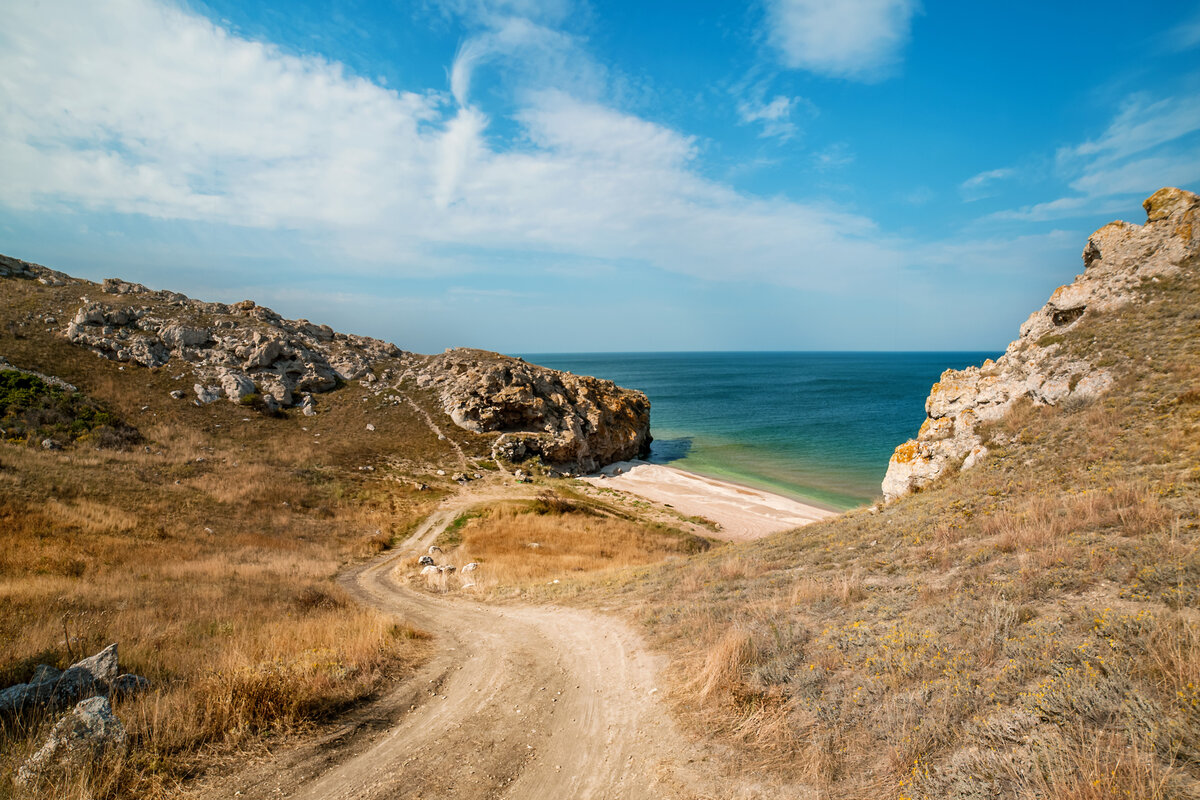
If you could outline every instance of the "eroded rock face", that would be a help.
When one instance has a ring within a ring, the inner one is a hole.
[[[509,461],[520,461],[537,455],[547,464],[569,465],[588,472],[608,463],[648,455],[651,438],[649,431],[650,403],[643,393],[622,388],[610,381],[556,371],[527,363],[522,360],[476,350],[455,349],[430,359],[417,373],[418,385],[437,388],[444,410],[460,428],[476,432],[502,432],[493,449],[495,455]]]
[[[234,403],[253,393],[261,394],[268,406],[292,406],[298,394],[331,391],[340,381],[358,379],[369,373],[375,360],[403,355],[393,344],[366,337],[335,333],[329,328],[301,320],[287,320],[271,310],[246,300],[233,305],[198,302],[173,292],[151,291],[141,285],[108,278],[103,285],[104,292],[149,303],[141,306],[90,301],[79,309],[65,331],[66,338],[110,359],[155,368],[177,359],[193,365],[197,379],[196,402],[203,404],[224,397]]]
[[[1200,250],[1200,196],[1179,189],[1163,188],[1146,200],[1147,223],[1141,226],[1119,221],[1108,224],[1092,234],[1083,252],[1085,271],[1070,284],[1056,289],[1045,306],[1034,312],[1020,328],[1020,335],[997,361],[961,370],[946,370],[926,401],[927,417],[916,438],[896,447],[881,488],[889,501],[922,487],[952,469],[968,469],[983,461],[988,453],[974,429],[979,422],[1001,418],[1018,398],[1029,397],[1036,404],[1055,405],[1069,398],[1092,399],[1107,390],[1114,380],[1108,372],[1067,356],[1053,339],[1056,334],[1067,331],[1088,314],[1110,310],[1138,300],[1137,287],[1145,280],[1178,272],[1180,264]]]
[[[306,320],[290,320],[249,300],[233,304],[199,302],[173,292],[151,290],[140,284],[108,278],[100,289],[106,297],[85,299],[63,332],[66,338],[106,358],[152,368],[190,366],[175,377],[190,379],[169,394],[204,406],[224,399],[235,403],[256,395],[255,405],[271,411],[292,406],[308,417],[320,413],[313,396],[335,389],[343,382],[358,381],[386,403],[416,402],[406,395],[414,389],[435,389],[442,409],[460,429],[487,436],[493,455],[514,462],[538,456],[545,464],[586,472],[612,462],[648,455],[650,404],[644,394],[620,388],[610,381],[558,372],[502,355],[458,348],[436,356],[413,355],[381,340],[339,333]]]

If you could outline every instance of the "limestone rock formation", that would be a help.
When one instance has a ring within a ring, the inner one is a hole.
[[[91,302],[80,307],[64,333],[68,339],[110,359],[157,368],[176,358],[195,367],[197,403],[209,403],[223,396],[234,403],[253,393],[260,394],[268,406],[291,406],[298,402],[297,394],[330,391],[342,381],[359,379],[369,372],[375,360],[402,355],[394,345],[371,338],[335,333],[329,328],[300,320],[287,320],[271,310],[246,300],[233,305],[197,302],[174,292],[152,291],[141,285],[107,278],[102,289],[127,301],[119,303]]]
[[[1093,232],[1083,252],[1084,272],[1068,285],[1057,288],[1043,307],[1033,313],[1021,327],[1019,336],[996,362],[989,360],[980,367],[945,371],[925,402],[927,417],[916,438],[896,447],[881,488],[889,501],[924,486],[954,468],[969,469],[986,458],[987,452],[975,430],[979,422],[1001,418],[1017,399],[1028,396],[1035,404],[1055,405],[1069,398],[1094,398],[1108,389],[1114,378],[1106,371],[1067,356],[1053,337],[1070,329],[1088,314],[1110,310],[1139,299],[1138,287],[1143,281],[1175,273],[1183,262],[1200,251],[1200,196],[1179,189],[1163,188],[1146,200],[1147,224],[1139,225],[1116,221]]]
[[[610,381],[551,370],[517,359],[477,350],[453,349],[429,360],[417,373],[418,385],[437,388],[443,409],[460,428],[476,432],[503,432],[493,447],[493,454],[511,462],[537,456],[547,463],[569,465],[588,472],[608,463],[647,456],[651,439],[649,428],[650,403],[643,393],[622,388]]]
[[[62,333],[70,341],[108,359],[152,369],[169,368],[182,383],[169,396],[203,406],[222,400],[247,403],[270,414],[290,407],[309,417],[320,414],[314,397],[354,380],[387,405],[409,405],[424,415],[430,389],[435,392],[442,409],[459,428],[482,437],[494,456],[511,461],[540,458],[542,462],[571,472],[594,470],[610,462],[647,456],[651,439],[649,428],[650,404],[644,394],[620,388],[610,381],[558,372],[494,353],[456,348],[434,357],[408,353],[385,341],[340,333],[305,320],[290,320],[249,300],[231,304],[201,302],[179,294],[113,278],[98,285],[61,276],[96,293],[83,298]],[[36,265],[0,257],[1,278],[61,275]],[[430,418],[440,441],[447,438]]]

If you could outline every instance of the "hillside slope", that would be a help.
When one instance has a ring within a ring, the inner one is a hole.
[[[98,285],[15,259],[0,257],[0,530],[0,688],[29,681],[40,663],[62,668],[112,642],[120,643],[122,668],[150,679],[150,692],[115,705],[128,731],[129,752],[60,784],[33,786],[27,797],[151,797],[176,795],[191,777],[219,767],[236,750],[255,754],[280,737],[310,730],[411,675],[432,650],[426,634],[358,604],[333,580],[346,563],[390,548],[463,483],[512,490],[511,461],[530,473],[569,471],[639,454],[650,441],[645,397],[602,381],[566,375],[493,353],[457,350],[433,358],[405,352],[385,343],[282,317],[253,303],[212,304],[115,280]],[[12,791],[9,778],[44,738],[49,718],[0,719],[0,797]],[[461,428],[449,412],[467,409]],[[643,562],[663,555],[637,552]]]
[[[944,469],[911,495],[735,549],[719,549],[651,571],[624,585],[565,589],[578,602],[627,606],[660,648],[671,655],[674,708],[700,734],[727,746],[731,780],[750,778],[775,786],[763,796],[830,798],[1200,798],[1200,438],[1200,223],[1197,196],[1173,190],[1169,212],[1147,203],[1158,244],[1144,248],[1128,267],[1124,303],[1093,303],[1065,324],[1032,334],[1064,364],[1085,364],[1110,376],[1108,391],[1083,393],[1052,406],[1021,393],[1000,413],[971,427],[986,452],[970,470]],[[1139,227],[1117,223],[1097,233],[1092,242],[1139,236]],[[1148,268],[1167,253],[1171,269]],[[1090,244],[1084,261],[1097,260]]]
[[[193,300],[181,294],[108,278],[101,286],[13,258],[0,255],[0,279],[7,278],[8,300],[22,304],[25,318],[8,322],[16,341],[23,326],[37,325],[40,334],[60,330],[67,340],[110,360],[149,369],[169,369],[178,383],[173,396],[206,405],[222,398],[273,412],[295,406],[310,416],[318,397],[353,381],[369,388],[373,395],[414,401],[461,429],[470,450],[519,461],[535,457],[566,470],[591,471],[605,464],[648,454],[650,405],[643,393],[624,389],[608,381],[551,370],[496,353],[456,348],[434,357],[408,353],[385,341],[343,333],[305,320],[289,320],[250,300],[229,304]],[[438,403],[424,403],[424,389],[436,390]]]

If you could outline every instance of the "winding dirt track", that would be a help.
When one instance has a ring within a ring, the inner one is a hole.
[[[657,664],[628,626],[611,617],[572,609],[526,606],[490,606],[411,589],[404,581],[412,556],[424,550],[460,511],[487,498],[478,494],[451,498],[398,549],[341,575],[342,584],[359,600],[437,635],[439,651],[416,675],[383,700],[352,715],[343,729],[320,741],[285,752],[213,788],[227,796],[312,798],[509,798],[527,800],[575,798],[678,798],[710,795],[699,787],[699,756],[674,727],[656,692]]]

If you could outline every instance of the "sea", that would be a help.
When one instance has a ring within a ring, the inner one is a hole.
[[[979,365],[1000,352],[673,352],[659,353],[519,354],[529,362],[553,368],[609,379],[624,387],[642,390],[651,400],[652,462],[672,465],[689,471],[752,486],[839,511],[861,505],[881,496],[880,484],[895,446],[915,436],[925,416],[924,403],[930,388],[945,369]]]

